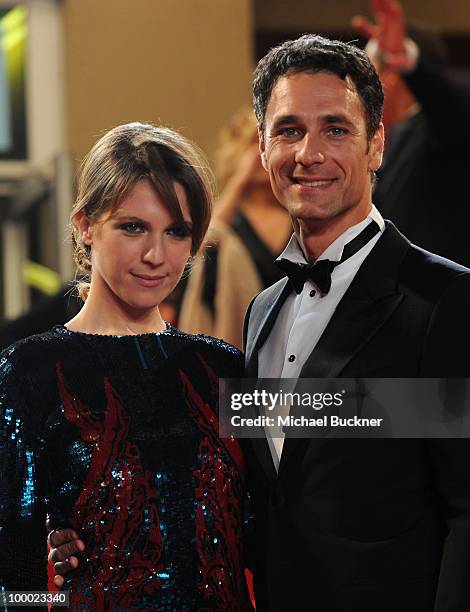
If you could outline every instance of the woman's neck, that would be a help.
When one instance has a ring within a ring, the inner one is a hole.
[[[71,331],[76,331],[90,334],[107,335],[135,335],[158,332],[166,329],[166,325],[160,314],[158,306],[144,311],[135,311],[127,305],[119,305],[115,303],[108,304],[98,299],[91,289],[89,294],[80,312],[64,325]]]

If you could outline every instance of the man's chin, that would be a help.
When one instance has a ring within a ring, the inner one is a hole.
[[[337,217],[342,212],[338,210],[331,210],[331,208],[327,208],[305,204],[296,204],[289,209],[289,212],[292,218],[307,223],[327,223]]]

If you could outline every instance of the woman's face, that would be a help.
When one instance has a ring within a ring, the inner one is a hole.
[[[192,244],[191,229],[191,218],[184,188],[179,183],[173,183],[187,228],[181,228],[171,216],[149,180],[141,179],[113,213],[105,214],[92,224],[83,212],[77,220],[83,242],[91,247],[92,275],[89,299],[97,300],[105,307],[114,306],[140,314],[144,314],[158,306],[171,292],[179,281],[190,254]]]

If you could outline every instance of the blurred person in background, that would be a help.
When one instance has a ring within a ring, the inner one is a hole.
[[[468,228],[470,221],[470,196],[466,185],[470,160],[470,152],[467,141],[470,136],[470,85],[466,87],[451,76],[445,44],[437,32],[428,26],[421,25],[407,26],[401,5],[394,0],[371,0],[370,5],[375,18],[375,24],[361,16],[354,17],[352,23],[356,30],[368,40],[366,51],[379,73],[385,91],[384,122],[387,137],[384,164],[377,173],[378,179],[373,196],[374,203],[385,217],[391,219],[410,240],[419,246],[470,267],[470,249],[468,245]]]
[[[216,153],[216,174],[221,194],[216,204],[208,235],[204,257],[193,266],[184,296],[178,325],[185,331],[215,335],[240,348],[242,344],[242,333],[244,314],[252,298],[263,289],[277,282],[283,275],[274,260],[284,247],[291,232],[291,225],[288,215],[273,196],[268,177],[261,164],[258,146],[256,120],[252,109],[244,108],[237,112],[221,133],[219,147]]]
[[[82,303],[77,296],[72,294],[72,290],[70,284],[63,287],[60,292],[53,296],[44,297],[27,312],[14,320],[5,321],[0,327],[0,349],[6,348],[14,342],[30,335],[41,333],[48,330],[55,324],[62,324],[74,317],[80,310]]]
[[[115,127],[98,141],[83,163],[76,202],[71,214],[73,243],[83,307],[67,324],[15,343],[0,355],[0,593],[4,595],[2,610],[10,607],[5,591],[46,589],[46,512],[53,526],[73,527],[86,544],[86,560],[67,577],[64,588],[70,591],[70,608],[91,610],[170,609],[251,610],[244,572],[244,460],[237,441],[218,438],[218,377],[242,375],[243,360],[239,350],[213,338],[185,334],[164,322],[158,306],[177,285],[188,259],[197,254],[211,218],[211,188],[205,161],[190,142],[170,129],[137,123]]]

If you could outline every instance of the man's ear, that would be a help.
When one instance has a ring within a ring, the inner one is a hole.
[[[378,128],[371,140],[369,144],[368,156],[369,158],[369,171],[375,172],[379,169],[382,163],[383,154],[384,148],[384,127],[383,123],[380,123]]]
[[[266,155],[264,141],[264,139],[262,131],[258,127],[259,152],[260,150],[261,162],[263,167],[267,172],[268,170]]]
[[[92,246],[93,228],[92,224],[89,218],[83,210],[81,210],[75,214],[73,218],[73,222],[76,228],[78,229],[81,241],[88,246]]]

